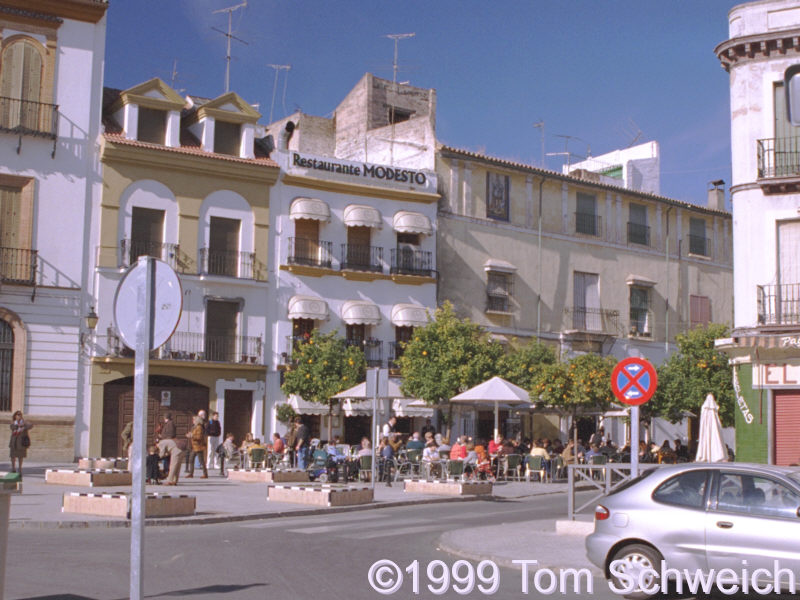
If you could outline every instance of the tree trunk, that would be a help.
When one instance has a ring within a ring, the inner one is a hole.
[[[333,405],[333,401],[329,401],[329,410],[327,426],[327,440],[330,445],[332,438],[332,427]]]

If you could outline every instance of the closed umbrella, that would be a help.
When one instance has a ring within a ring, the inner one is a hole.
[[[696,461],[701,462],[728,462],[728,456],[727,449],[722,437],[722,428],[718,413],[719,408],[712,394],[708,394],[702,407]]]
[[[511,406],[525,405],[529,407],[531,404],[528,391],[505,380],[496,376],[451,398],[450,402],[478,405],[493,404],[494,410],[494,436],[497,437],[499,430],[499,410],[500,404]]]

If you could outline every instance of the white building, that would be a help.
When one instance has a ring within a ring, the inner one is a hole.
[[[729,13],[729,39],[716,47],[715,52],[730,77],[733,235],[734,243],[734,330],[730,339],[717,341],[732,357],[739,406],[736,412],[736,459],[786,465],[800,462],[800,312],[800,134],[800,128],[790,124],[786,110],[786,91],[783,83],[788,71],[800,65],[800,6],[793,0],[773,0],[747,3],[734,7]]]
[[[562,172],[576,177],[610,185],[620,186],[632,190],[658,195],[660,194],[660,158],[659,145],[655,140],[628,148],[620,149],[594,157],[590,157],[577,163],[568,163],[562,167]],[[725,207],[721,206],[717,209],[721,210]]]
[[[82,318],[91,312],[91,300],[87,294],[91,273],[86,267],[94,247],[88,234],[92,206],[99,201],[101,190],[100,168],[96,156],[100,124],[107,2],[98,0],[1,0],[0,9],[0,279],[0,445],[6,446],[9,419],[13,411],[22,410],[35,425],[29,456],[72,461],[88,428],[89,416],[77,399],[83,395],[88,380],[82,342],[87,331]]]

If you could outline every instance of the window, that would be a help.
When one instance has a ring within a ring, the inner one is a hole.
[[[371,228],[366,226],[352,226],[347,228],[347,242],[343,247],[342,266],[343,269],[349,269],[380,272],[382,269],[382,254],[383,248],[375,247],[370,247],[371,237]]]
[[[575,271],[573,275],[573,296],[574,300],[573,319],[573,328],[582,331],[602,331],[602,315],[600,307],[599,290],[599,274],[579,272]]]
[[[21,283],[34,283],[36,270],[36,252],[31,248],[32,236],[33,180],[11,176],[0,176],[0,280],[13,281]]]
[[[207,249],[206,272],[217,275],[238,276],[239,240],[241,224],[240,220],[217,217],[211,217],[209,231],[209,248]]]
[[[132,207],[132,213],[130,246],[128,259],[132,265],[140,256],[151,256],[162,259],[163,249],[165,211],[138,207]]]
[[[800,174],[800,147],[797,142],[800,137],[800,127],[792,125],[787,118],[785,90],[783,82],[775,83],[774,92],[774,154],[771,171],[764,174],[769,176],[780,177],[792,176]]]
[[[140,106],[138,112],[138,139],[141,141],[164,145],[166,141],[167,111],[148,108]]]
[[[691,328],[699,326],[705,326],[711,322],[711,309],[710,298],[705,296],[690,295],[690,324]]]
[[[493,271],[487,271],[487,306],[486,310],[492,312],[501,312],[506,313],[511,312],[510,301],[512,293],[512,274],[503,272]]]
[[[650,232],[647,223],[647,206],[636,204],[630,204],[629,209],[628,236],[628,244],[640,244],[646,246],[650,246]]]
[[[23,38],[12,41],[3,49],[0,76],[0,127],[10,129],[19,128],[36,132],[42,129],[42,112],[41,98],[43,71],[43,60],[38,45],[31,40]]]
[[[486,180],[486,214],[487,218],[509,221],[509,198],[510,180],[509,176],[488,172]]]
[[[389,124],[395,124],[403,122],[410,120],[413,114],[413,111],[392,106],[389,109]]]
[[[769,517],[782,517],[796,520],[798,508],[800,508],[800,497],[793,490],[779,482],[764,477],[735,473],[721,473],[717,495],[718,495],[717,510],[721,511]]]
[[[600,236],[600,221],[597,213],[596,196],[582,193],[577,193],[575,223],[577,233],[595,236]]]
[[[669,479],[660,485],[653,493],[653,500],[661,503],[690,508],[703,509],[709,473],[705,470],[693,470],[681,474]]]
[[[12,384],[13,368],[14,346],[14,334],[11,325],[4,320],[0,320],[0,412],[10,412],[12,409]]]
[[[650,336],[652,328],[650,306],[650,288],[646,287],[630,286],[630,334],[640,336]]]
[[[217,300],[208,300],[206,307],[206,330],[204,348],[206,361],[236,362],[236,352],[237,340],[236,335],[240,304],[236,302]]]
[[[706,223],[704,219],[700,218],[690,218],[689,249],[689,253],[702,256],[708,256],[707,250],[706,227]]]
[[[216,153],[236,156],[240,156],[241,136],[241,126],[237,124],[216,120],[214,128],[214,152]]]

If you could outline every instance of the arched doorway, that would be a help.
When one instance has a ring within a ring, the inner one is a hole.
[[[192,418],[200,409],[208,411],[209,401],[209,388],[187,380],[168,376],[150,376],[149,380],[147,418],[147,444],[152,443],[156,424],[161,421],[166,413],[170,413],[176,425],[178,441],[184,439],[191,426]],[[104,384],[102,444],[101,455],[108,457],[122,455],[122,442],[120,434],[125,424],[133,419],[133,377],[126,377]]]
[[[12,409],[12,389],[14,346],[14,334],[11,325],[4,320],[0,320],[0,412],[10,412]]]

